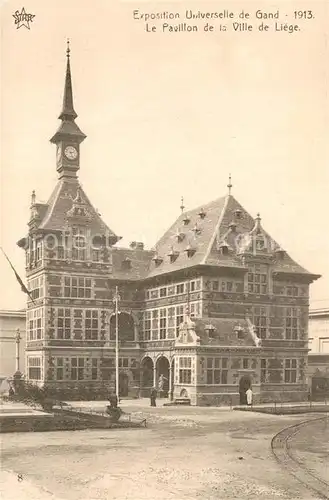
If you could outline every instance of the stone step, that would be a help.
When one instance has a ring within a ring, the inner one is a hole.
[[[174,400],[174,404],[177,405],[191,405],[191,400],[187,398],[178,398]]]

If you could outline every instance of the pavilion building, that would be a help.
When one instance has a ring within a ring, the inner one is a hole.
[[[59,117],[61,123],[51,142],[56,145],[58,181],[47,203],[39,203],[33,191],[28,234],[17,243],[25,250],[27,279],[33,302],[28,300],[27,309],[26,372],[28,379],[47,387],[62,397],[72,398],[86,396],[94,397],[115,387],[115,332],[116,318],[113,300],[117,286],[120,294],[119,335],[119,375],[120,397],[149,395],[150,388],[158,385],[160,375],[164,375],[165,390],[175,398],[186,397],[194,404],[234,404],[245,401],[245,391],[251,385],[256,401],[303,400],[307,394],[307,379],[309,285],[318,278],[297,264],[263,228],[260,215],[253,219],[232,195],[230,180],[227,195],[193,210],[186,211],[182,203],[181,214],[152,250],[146,250],[141,242],[132,242],[128,249],[116,246],[120,238],[104,222],[80,185],[78,175],[82,150],[81,145],[87,136],[78,128],[73,101],[70,62],[70,52],[68,47],[63,106]]]

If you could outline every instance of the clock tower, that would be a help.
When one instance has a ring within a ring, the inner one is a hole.
[[[77,115],[74,109],[70,63],[70,55],[69,40],[67,43],[67,63],[63,102],[63,107],[59,118],[62,122],[59,128],[50,141],[57,145],[57,170],[60,178],[76,177],[76,174],[80,167],[80,145],[86,136],[79,128],[75,122]]]

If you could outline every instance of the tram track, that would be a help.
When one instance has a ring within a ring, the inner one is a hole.
[[[317,494],[321,499],[329,500],[329,483],[326,481],[320,478],[309,469],[300,463],[293,454],[293,446],[291,441],[293,437],[301,431],[301,429],[315,422],[325,421],[328,417],[323,417],[310,419],[288,427],[282,430],[273,437],[271,441],[271,449],[274,456],[278,463],[282,466],[302,484],[310,490]]]

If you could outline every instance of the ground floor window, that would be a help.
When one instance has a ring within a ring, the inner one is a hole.
[[[191,384],[192,376],[192,361],[191,357],[180,357],[179,360],[179,383],[182,384]]]
[[[28,367],[28,376],[30,380],[41,380],[41,358],[39,357],[28,357],[27,361]]]
[[[285,382],[288,383],[296,383],[297,379],[297,360],[295,359],[285,359],[284,378]]]
[[[56,376],[56,380],[63,380],[64,378],[64,359],[61,357],[57,357],[59,358],[55,358]]]
[[[228,366],[228,358],[207,358],[207,384],[211,385],[218,384],[227,384]]]
[[[71,358],[71,380],[83,380],[84,378],[84,365],[85,361],[84,358]]]
[[[260,375],[261,383],[265,383],[267,379],[267,360],[265,359],[261,359],[261,368]]]

